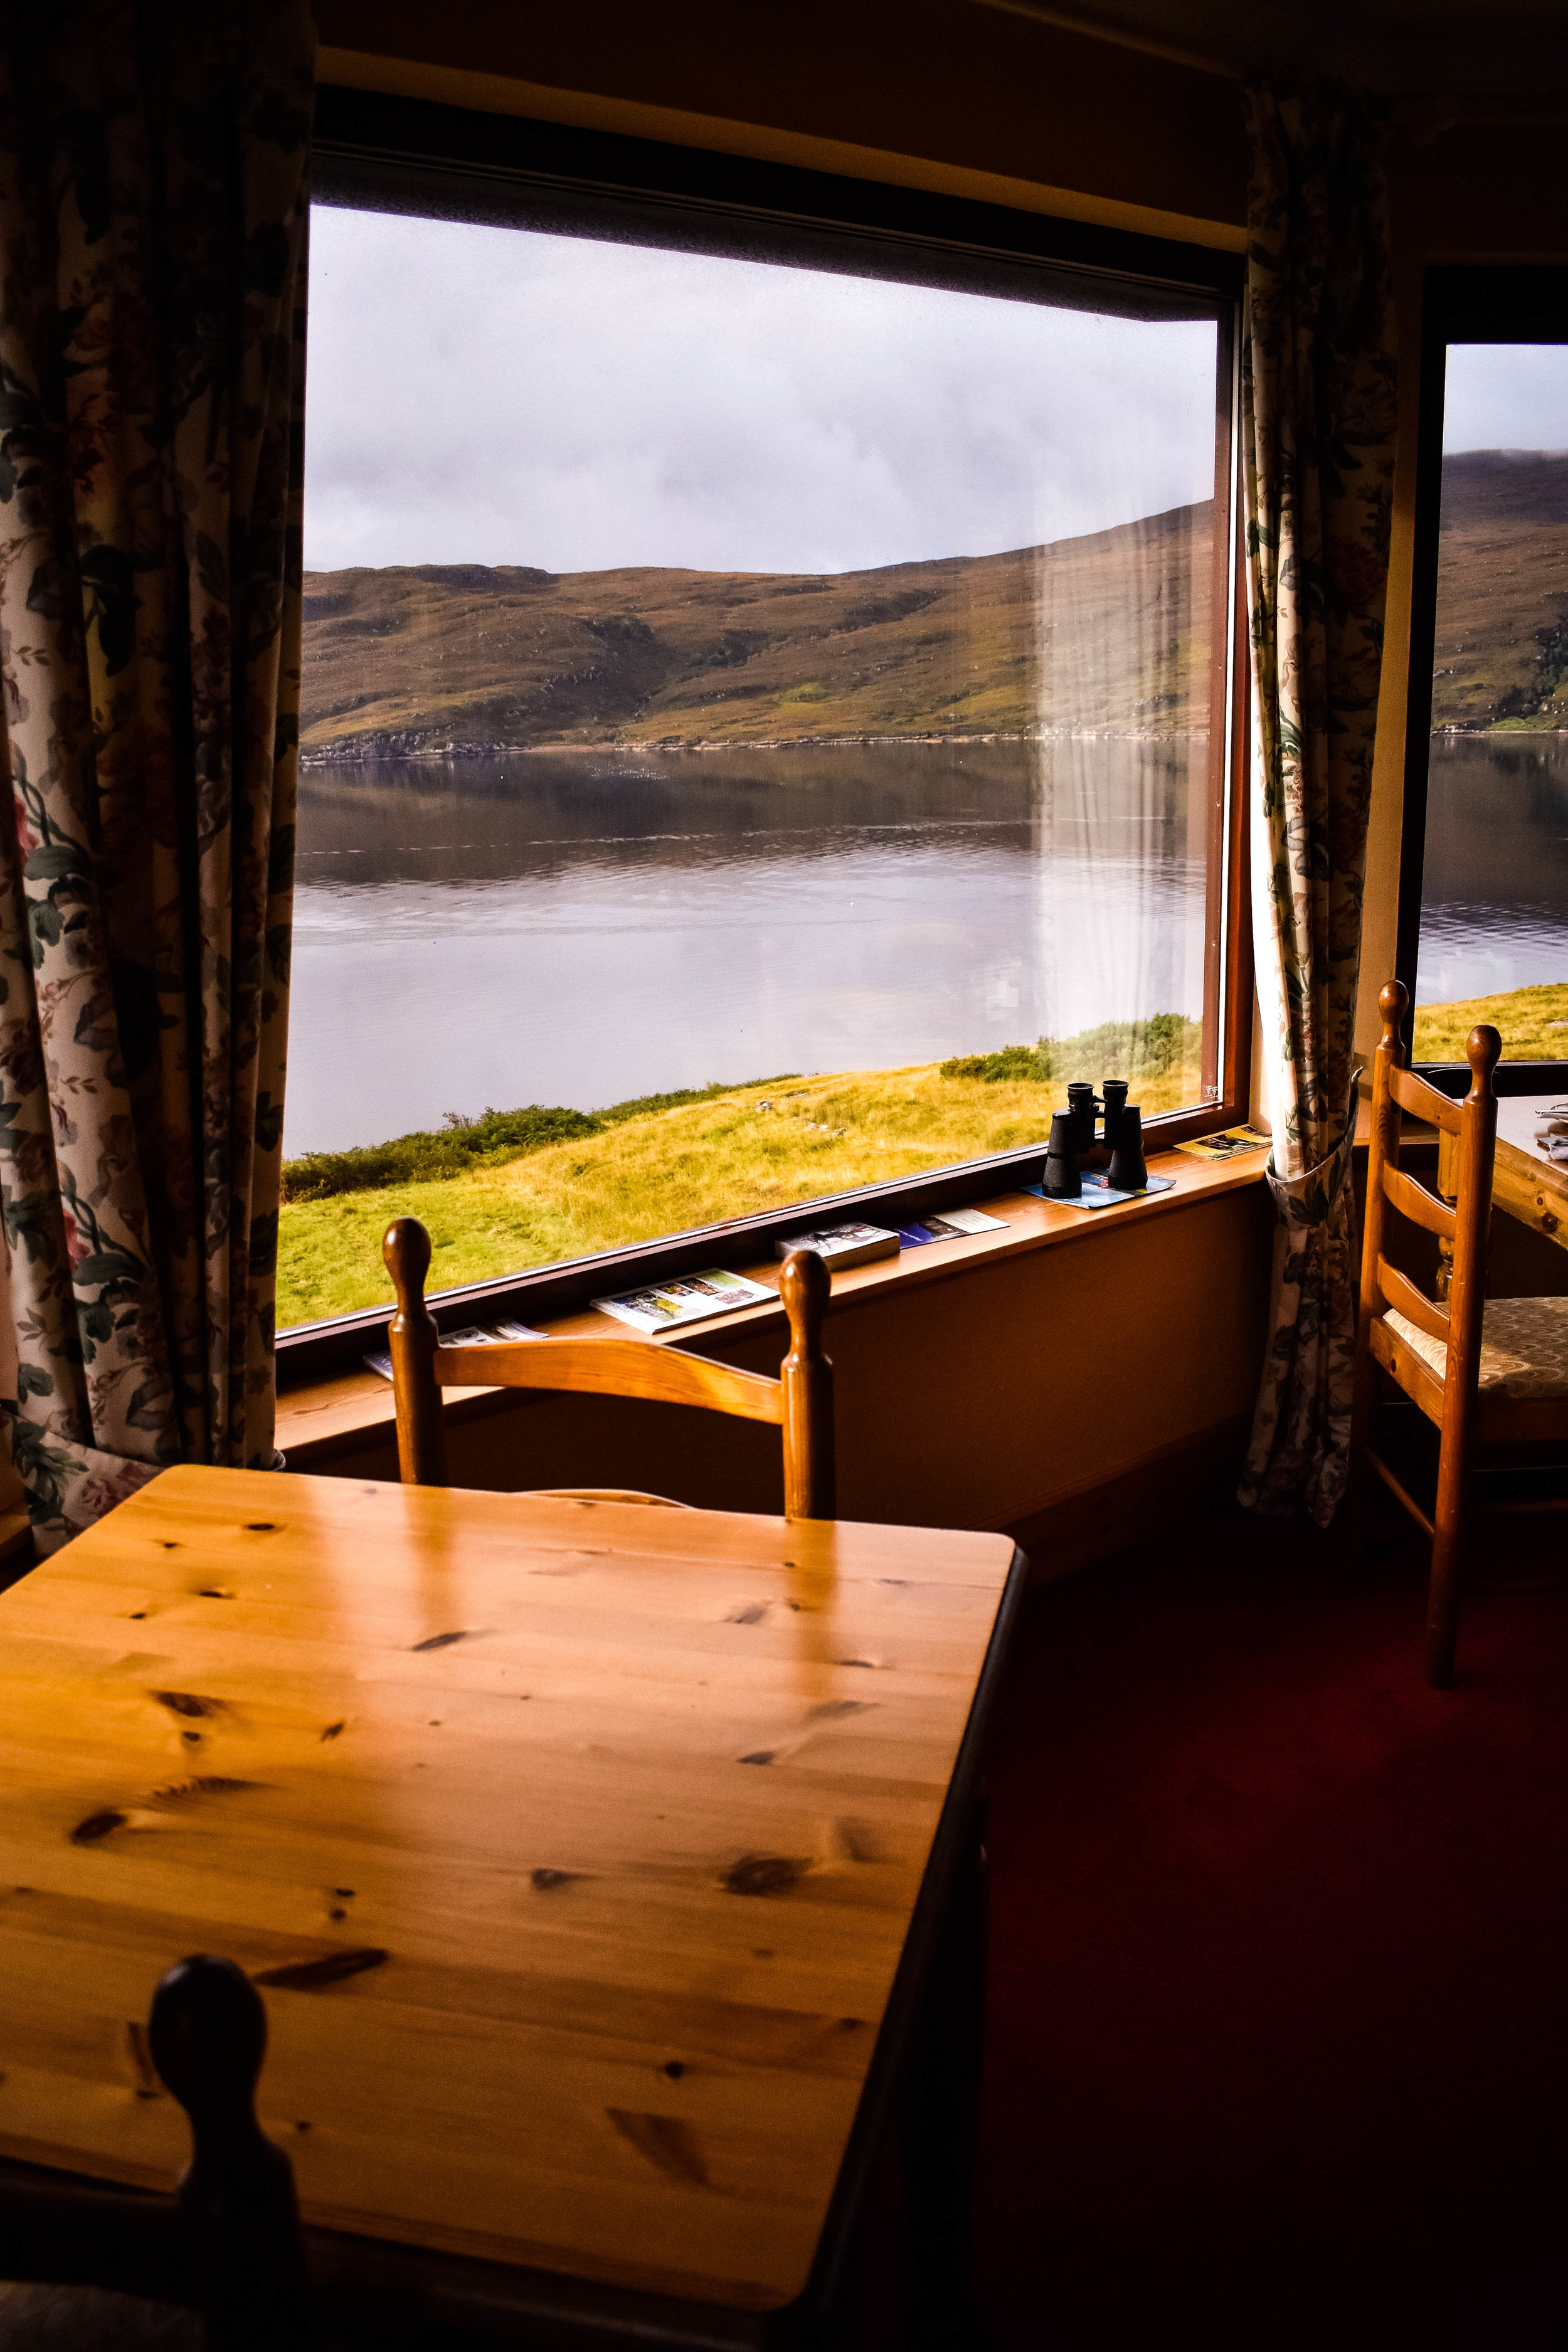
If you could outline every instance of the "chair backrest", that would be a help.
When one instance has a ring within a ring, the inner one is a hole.
[[[266,2013],[260,1996],[245,1974],[227,1959],[197,1955],[167,1972],[153,1995],[146,2041],[153,2066],[190,2118],[194,2155],[174,2195],[142,2194],[47,2181],[8,2168],[0,2176],[0,2279],[108,2289],[202,2311],[207,2352],[308,2352],[318,2341],[291,2166],[287,2156],[262,2134],[255,2113],[255,2091],[266,2044]]]
[[[830,1518],[837,1515],[832,1369],[821,1348],[822,1323],[832,1277],[818,1253],[793,1251],[781,1268],[780,1293],[788,1319],[792,1343],[774,1381],[644,1339],[619,1337],[548,1339],[444,1347],[423,1295],[432,1253],[428,1234],[417,1219],[400,1216],[387,1227],[382,1252],[396,1292],[397,1308],[389,1327],[401,1477],[405,1484],[445,1484],[448,1475],[440,1388],[497,1386],[588,1392],[689,1405],[782,1426],[785,1512],[790,1518]]]
[[[1401,1033],[1408,1003],[1407,991],[1393,981],[1379,994],[1384,1031],[1374,1057],[1360,1303],[1363,1350],[1373,1325],[1392,1307],[1447,1347],[1441,1426],[1459,1433],[1476,1396],[1481,1345],[1497,1114],[1493,1074],[1502,1050],[1500,1033],[1485,1024],[1471,1032],[1467,1047],[1472,1084],[1462,1103],[1455,1103],[1408,1070]],[[1390,1211],[1423,1227],[1451,1246],[1454,1257],[1447,1307],[1431,1301],[1385,1257]],[[1457,1140],[1456,1192],[1452,1208],[1415,1182],[1399,1165],[1401,1112],[1406,1110]],[[1415,1380],[1436,1378],[1422,1362],[1410,1367]]]

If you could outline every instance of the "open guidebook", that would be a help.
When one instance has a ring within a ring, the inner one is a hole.
[[[507,1321],[489,1327],[469,1327],[443,1334],[439,1344],[445,1348],[500,1344],[543,1338],[543,1334],[520,1322]],[[389,1381],[394,1377],[390,1352],[369,1353],[363,1359],[367,1367]]]
[[[758,1303],[776,1303],[776,1292],[742,1276],[715,1267],[662,1284],[591,1301],[593,1307],[646,1334],[653,1334]]]

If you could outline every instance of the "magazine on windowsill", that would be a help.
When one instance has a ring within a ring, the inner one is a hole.
[[[900,1234],[865,1223],[848,1223],[839,1225],[817,1229],[778,1240],[774,1249],[781,1261],[796,1249],[809,1249],[819,1255],[829,1268],[837,1270],[899,1255]]]
[[[776,1292],[745,1276],[715,1267],[658,1286],[590,1301],[594,1307],[645,1334],[654,1334],[756,1304],[778,1304]]]
[[[994,1230],[1005,1229],[1007,1222],[973,1209],[952,1208],[940,1214],[931,1214],[900,1230],[899,1239],[904,1246],[919,1246],[934,1242],[968,1237]]]
[[[510,1321],[489,1327],[470,1327],[443,1334],[439,1344],[445,1348],[500,1344],[541,1339],[543,1334],[519,1322]],[[394,1378],[391,1354],[386,1352],[366,1354],[363,1360],[366,1366],[389,1381]]]
[[[1200,1159],[1211,1161],[1226,1160],[1239,1155],[1272,1146],[1272,1134],[1244,1126],[1184,1142],[1173,1148]]]

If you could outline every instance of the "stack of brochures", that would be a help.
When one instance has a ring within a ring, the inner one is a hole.
[[[775,1253],[782,1260],[797,1249],[809,1249],[818,1254],[830,1269],[841,1269],[898,1255],[900,1236],[895,1232],[859,1223],[847,1223],[817,1229],[776,1241]]]
[[[508,1321],[487,1327],[470,1327],[443,1334],[439,1344],[445,1348],[501,1344],[542,1339],[544,1335],[519,1322]],[[366,1354],[363,1360],[366,1366],[389,1381],[394,1377],[390,1352]]]
[[[975,1235],[989,1231],[1005,1229],[1006,1222],[973,1209],[953,1208],[938,1214],[928,1214],[920,1221],[901,1228],[899,1238],[905,1246],[916,1247],[930,1243]]]
[[[646,1334],[655,1334],[738,1308],[762,1303],[777,1303],[776,1293],[743,1276],[715,1268],[614,1297],[596,1298],[590,1303],[601,1311]]]

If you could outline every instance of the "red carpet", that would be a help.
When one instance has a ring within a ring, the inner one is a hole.
[[[1477,1598],[1461,1627],[1459,1688],[1434,1695],[1420,1675],[1423,1567],[1409,1552],[1348,1578],[1331,1538],[1219,1515],[1182,1536],[1157,1565],[1124,1557],[1047,1588],[1028,1604],[1005,1699],[992,1778],[993,1928],[989,2058],[979,2189],[980,2292],[998,2347],[1244,2346],[1534,2346],[1567,2342],[1568,2166],[1568,1592]]]

